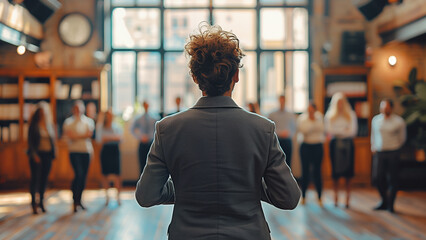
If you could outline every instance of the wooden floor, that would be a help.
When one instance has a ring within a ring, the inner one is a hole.
[[[131,240],[135,239],[152,240],[158,240],[167,239],[166,230],[171,217],[172,206],[159,206],[147,209],[140,208],[135,201],[132,189],[128,189],[122,193],[122,205],[118,206],[113,200],[105,207],[104,191],[98,190],[86,190],[83,199],[88,209],[75,214],[71,213],[71,192],[67,190],[50,190],[47,194],[47,203],[48,213],[44,214],[32,215],[29,204],[29,193],[19,192],[0,193],[0,239],[58,239],[62,240],[73,239],[117,239]],[[378,195],[374,189],[356,189],[354,191],[350,209],[346,209],[341,206],[335,208],[331,200],[331,191],[326,190],[324,196],[324,208],[319,207],[315,200],[317,195],[313,192],[309,192],[306,205],[299,205],[294,211],[282,211],[264,203],[264,209],[266,217],[271,229],[273,240],[290,239],[416,239],[426,239],[426,192],[399,192],[395,206],[397,213],[393,214],[386,211],[377,212],[370,210],[378,203]],[[114,190],[110,190],[110,194],[114,195]]]

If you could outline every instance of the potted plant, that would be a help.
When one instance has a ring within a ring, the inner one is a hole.
[[[393,87],[401,103],[405,110],[402,116],[405,120],[407,125],[407,143],[416,149],[415,154],[416,161],[425,161],[426,137],[426,82],[422,79],[417,79],[417,69],[413,68],[410,72],[408,82],[401,82]]]

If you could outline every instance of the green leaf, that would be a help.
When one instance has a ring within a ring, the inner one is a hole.
[[[426,100],[426,83],[422,82],[415,84],[415,90],[416,94],[420,99],[425,100]]]
[[[408,95],[404,95],[400,96],[399,101],[400,99],[401,104],[406,107],[407,107],[412,104],[410,103],[416,100],[416,96],[415,95],[407,94]]]
[[[426,123],[426,114],[423,114],[419,117],[419,121],[423,123]]]
[[[414,67],[414,69],[413,67],[409,74],[409,79],[408,79],[410,83],[410,84],[414,85],[416,83],[417,79],[417,68]]]
[[[418,118],[419,120],[420,116],[420,112],[416,111],[414,112],[408,116],[405,120],[407,125],[410,125],[416,122]]]

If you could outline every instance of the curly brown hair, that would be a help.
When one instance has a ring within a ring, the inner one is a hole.
[[[242,67],[240,62],[244,54],[239,47],[239,41],[236,35],[230,32],[222,30],[220,26],[215,25],[211,27],[207,22],[202,22],[199,27],[199,33],[191,35],[190,34],[189,41],[185,46],[186,54],[190,56],[189,66],[190,72],[197,82],[201,91],[203,91],[209,96],[219,96],[230,90],[232,79],[238,68]]]

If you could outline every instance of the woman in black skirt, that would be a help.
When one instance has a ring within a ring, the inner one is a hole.
[[[330,139],[330,158],[332,166],[332,176],[334,184],[334,194],[335,206],[338,206],[338,182],[341,177],[346,178],[346,208],[349,208],[351,187],[349,182],[354,175],[354,146],[353,139],[357,133],[357,119],[356,115],[345,96],[343,93],[339,92],[333,95],[330,105],[325,116],[325,123],[326,131]]]
[[[106,206],[109,202],[108,189],[111,181],[117,189],[117,202],[119,205],[121,204],[119,196],[121,189],[120,164],[120,156],[119,145],[122,135],[121,130],[113,120],[114,117],[110,109],[99,118],[99,122],[97,128],[97,139],[102,145],[101,153],[100,155],[102,172],[103,176],[103,185],[105,189],[106,199]]]

